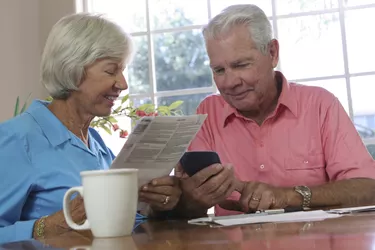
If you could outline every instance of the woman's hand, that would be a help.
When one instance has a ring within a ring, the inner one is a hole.
[[[66,223],[63,211],[59,211],[49,216],[44,219],[44,237],[50,237],[57,236],[72,230]],[[69,206],[71,215],[73,220],[78,224],[82,224],[86,219],[86,215],[82,196],[77,196],[75,199],[71,200]],[[36,226],[41,219],[38,219],[34,225],[33,238],[38,239],[38,236],[36,230]]]
[[[179,201],[181,194],[181,190],[179,184],[179,179],[174,176],[167,176],[152,180],[149,184],[147,184],[141,187],[139,193],[139,201],[147,202],[154,211],[165,211],[172,210],[176,206]]]

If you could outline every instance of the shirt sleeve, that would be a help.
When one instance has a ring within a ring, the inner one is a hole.
[[[0,242],[2,243],[32,239],[32,232],[35,220],[23,220],[22,215],[23,207],[32,188],[32,173],[31,168],[32,166],[26,150],[27,145],[25,140],[20,139],[20,137],[1,126],[0,129],[0,174],[1,178],[0,187]]]
[[[331,181],[355,178],[370,178],[375,179],[375,162],[365,146],[354,125],[339,101],[336,97],[332,104],[328,108],[323,120],[322,133],[322,140],[326,162],[326,173]]]
[[[210,131],[209,117],[208,116],[202,125],[202,126],[193,140],[189,146],[188,151],[211,151],[213,150],[212,143],[212,137]],[[207,114],[207,112],[205,109],[206,104],[203,101],[198,107],[196,113],[199,114]]]

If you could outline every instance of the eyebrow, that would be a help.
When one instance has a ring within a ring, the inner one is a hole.
[[[241,58],[229,63],[231,66],[235,66],[241,63],[248,61],[252,61],[255,59],[252,57],[243,57],[245,58]],[[215,69],[218,68],[222,67],[223,66],[210,64],[210,67]]]

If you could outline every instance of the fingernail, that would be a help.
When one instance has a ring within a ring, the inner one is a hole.
[[[219,170],[223,168],[224,167],[220,164],[218,164],[214,167],[218,170]]]
[[[143,190],[145,191],[149,188],[147,186],[143,186],[142,189]]]
[[[155,180],[153,180],[152,183],[152,185],[157,185],[157,181]]]

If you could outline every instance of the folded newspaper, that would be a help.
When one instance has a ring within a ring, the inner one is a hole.
[[[156,178],[169,175],[182,156],[186,151],[189,145],[201,127],[207,115],[192,115],[188,116],[166,116],[144,117],[139,120],[133,131],[128,138],[120,152],[111,165],[111,169],[130,168],[135,168],[139,170],[138,175],[138,185],[141,186]]]

